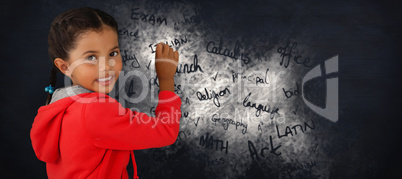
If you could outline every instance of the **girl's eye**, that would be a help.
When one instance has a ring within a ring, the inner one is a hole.
[[[117,56],[118,54],[119,53],[115,51],[115,52],[110,53],[110,56]]]
[[[96,60],[96,57],[92,55],[86,58],[86,59],[91,61]]]

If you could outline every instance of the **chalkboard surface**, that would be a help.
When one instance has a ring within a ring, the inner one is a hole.
[[[154,57],[155,47],[158,42],[165,42],[180,52],[180,60],[175,78],[175,92],[182,98],[182,112],[180,132],[177,140],[173,145],[161,148],[135,151],[140,178],[353,178],[378,178],[399,176],[401,157],[399,143],[401,137],[399,116],[400,102],[400,57],[399,53],[401,18],[396,2],[360,1],[215,1],[163,1],[159,0],[73,1],[42,1],[14,1],[2,2],[1,13],[3,20],[1,31],[3,62],[2,68],[1,109],[0,132],[3,143],[1,149],[1,178],[46,178],[45,164],[36,158],[30,143],[29,132],[38,108],[45,103],[46,94],[43,89],[49,82],[51,64],[47,56],[47,34],[53,18],[68,9],[86,6],[100,9],[114,16],[119,26],[119,41],[124,66],[117,85],[111,95],[116,98],[126,107],[154,116],[158,91],[158,82],[154,68]],[[59,76],[58,87],[62,87],[63,76]]]

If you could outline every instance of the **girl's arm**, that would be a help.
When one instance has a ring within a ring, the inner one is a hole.
[[[163,91],[159,93],[159,101],[155,113],[156,117],[151,117],[144,113],[132,111],[128,108],[123,108],[120,103],[108,96],[102,97],[93,103],[85,104],[82,113],[82,123],[89,140],[96,146],[100,148],[120,150],[137,150],[151,148],[157,148],[173,144],[175,142],[179,132],[181,112],[180,110],[181,104],[181,98],[171,91]]]

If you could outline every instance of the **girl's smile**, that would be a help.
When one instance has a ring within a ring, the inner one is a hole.
[[[114,76],[110,76],[108,77],[97,79],[97,81],[98,83],[103,86],[107,86],[111,84],[115,79],[114,80]]]

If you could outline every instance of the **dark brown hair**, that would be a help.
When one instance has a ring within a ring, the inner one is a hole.
[[[57,74],[58,68],[55,66],[54,61],[57,57],[65,60],[69,59],[69,52],[75,47],[78,36],[87,31],[92,30],[100,32],[105,25],[110,27],[118,33],[118,27],[117,23],[113,17],[106,13],[100,10],[87,7],[82,7],[84,8],[72,9],[67,11],[57,16],[53,21],[50,28],[48,36],[48,42],[49,46],[48,51],[50,60],[51,60],[53,65],[50,80],[50,85],[55,86],[57,79]],[[52,94],[49,93],[48,98],[47,96],[46,104],[49,104]]]

